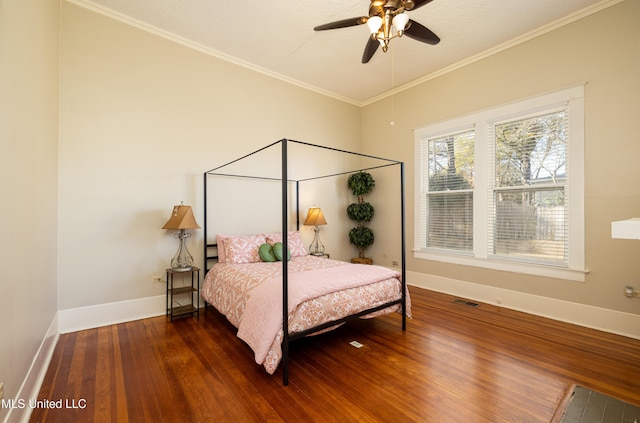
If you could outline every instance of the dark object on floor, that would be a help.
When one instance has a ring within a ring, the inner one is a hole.
[[[573,392],[560,423],[628,423],[640,423],[640,407],[627,403],[580,386],[576,386]]]

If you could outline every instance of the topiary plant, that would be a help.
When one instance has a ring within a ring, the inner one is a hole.
[[[358,202],[350,204],[347,209],[347,213],[350,219],[358,222],[358,226],[350,230],[349,235],[350,242],[359,249],[359,258],[364,258],[364,251],[374,243],[374,235],[372,230],[363,224],[370,221],[374,215],[374,207],[369,203],[364,201],[363,196],[371,192],[375,186],[375,179],[367,172],[361,171],[350,175],[347,181],[348,187],[357,198]]]
[[[368,247],[372,245],[375,239],[373,232],[370,228],[363,226],[359,226],[351,229],[349,233],[350,242],[358,248],[359,252],[359,257],[364,259],[364,252]]]
[[[360,222],[369,222],[372,218],[374,214],[374,208],[370,203],[366,202],[360,203],[353,203],[348,206],[347,211],[349,218],[355,221]]]
[[[360,197],[367,194],[371,192],[375,186],[375,181],[369,172],[361,171],[350,175],[347,181],[348,186],[351,190],[354,195]]]

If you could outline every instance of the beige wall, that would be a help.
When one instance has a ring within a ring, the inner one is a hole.
[[[363,148],[369,153],[397,158],[407,163],[407,193],[408,247],[413,247],[413,232],[414,146],[413,129],[475,111],[579,84],[585,83],[586,156],[585,197],[586,223],[586,265],[590,270],[584,283],[487,270],[418,259],[408,254],[408,268],[413,271],[631,313],[640,314],[640,301],[624,298],[624,285],[632,284],[640,290],[640,241],[610,239],[610,222],[640,216],[639,174],[637,160],[640,155],[640,143],[636,127],[640,105],[640,2],[628,0],[559,29],[434,79],[395,95],[395,126],[388,125],[392,99],[387,98],[364,107],[362,116]],[[377,243],[372,251],[384,263],[392,254]],[[399,73],[403,65],[397,62],[396,68]]]
[[[360,109],[356,107],[246,69],[63,1],[61,34],[60,159],[59,168],[60,187],[58,308],[62,310],[164,294],[164,285],[151,283],[153,275],[162,275],[177,247],[173,233],[160,229],[168,218],[172,206],[182,201],[193,206],[198,221],[202,224],[202,172],[285,137],[350,150],[360,148]],[[323,239],[334,256],[348,256],[340,239],[346,232],[336,215],[344,206],[346,190],[336,196],[334,184],[306,192],[301,204],[303,209],[315,203],[329,211],[327,218],[331,224],[324,228]],[[244,231],[235,224],[250,221],[257,211],[245,208],[235,215],[236,221],[217,228],[217,232],[236,233]],[[189,241],[189,248],[200,264],[202,235],[201,229]],[[314,156],[306,158],[309,168],[322,167],[324,159]],[[229,198],[216,207],[229,207]],[[244,191],[236,195],[250,197],[252,193]]]
[[[2,273],[0,284],[0,383],[4,383],[4,399],[14,398],[46,333],[56,314],[56,286],[57,170],[58,104],[58,51],[59,7],[57,1],[26,0],[0,0],[0,176],[2,180],[2,197],[0,209],[0,232],[4,238],[0,250],[0,266]],[[0,420],[3,420],[8,410],[0,407]]]

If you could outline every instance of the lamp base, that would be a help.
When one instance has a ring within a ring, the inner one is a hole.
[[[171,266],[173,271],[177,272],[184,271],[192,271],[193,257],[189,252],[186,246],[185,240],[191,236],[188,232],[187,234],[184,229],[180,229],[180,233],[175,234],[174,236],[179,239],[179,247],[175,255],[171,261]]]
[[[309,245],[309,250],[310,254],[316,256],[320,255],[320,256],[324,254],[325,248],[321,241],[320,240],[319,234],[319,230],[318,226],[314,226],[314,238],[310,246]]]

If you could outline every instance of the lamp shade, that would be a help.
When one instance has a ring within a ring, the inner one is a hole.
[[[178,230],[183,229],[199,229],[200,227],[197,223],[194,216],[193,212],[190,206],[180,205],[173,206],[173,210],[169,219],[161,229],[174,229]]]
[[[309,226],[313,226],[326,225],[327,223],[323,215],[321,208],[317,207],[310,207],[308,212],[304,225]]]
[[[381,17],[379,16],[373,16],[368,19],[367,24],[371,33],[376,34],[379,30],[382,25],[383,21]]]
[[[403,13],[396,15],[393,19],[392,24],[396,27],[396,31],[404,31],[405,28],[409,20],[409,16],[405,13]]]

